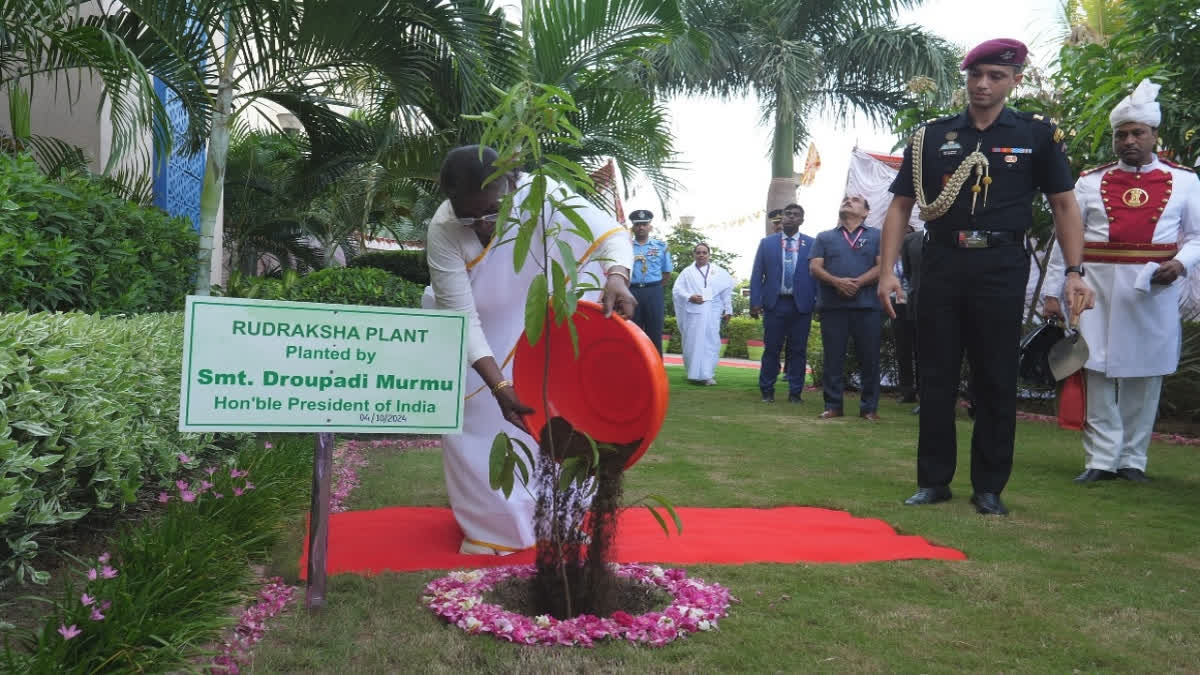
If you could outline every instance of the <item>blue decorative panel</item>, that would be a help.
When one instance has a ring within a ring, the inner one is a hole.
[[[198,232],[200,228],[200,200],[206,164],[206,155],[204,151],[189,155],[183,148],[173,148],[165,162],[160,159],[161,151],[156,147],[154,166],[154,203],[171,215],[185,216],[190,218]],[[177,146],[187,129],[188,116],[177,95],[156,78],[155,90],[166,109]]]

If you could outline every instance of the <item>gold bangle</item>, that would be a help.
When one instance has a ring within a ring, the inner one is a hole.
[[[503,380],[496,384],[491,390],[494,396],[498,391],[504,388],[513,386],[513,382],[510,380]]]
[[[631,282],[631,277],[627,274],[616,269],[606,272],[606,277],[611,276],[617,276],[624,279],[629,285]]]

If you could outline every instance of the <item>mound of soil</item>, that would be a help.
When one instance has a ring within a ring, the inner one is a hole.
[[[673,599],[666,591],[652,584],[647,584],[625,577],[615,577],[612,598],[613,611],[623,611],[634,616],[654,611],[663,611]],[[498,605],[508,611],[527,616],[535,616],[540,614],[536,600],[535,579],[511,577],[499,583],[491,590],[484,594],[484,602]]]

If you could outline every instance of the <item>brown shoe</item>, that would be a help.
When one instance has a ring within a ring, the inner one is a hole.
[[[838,409],[829,409],[824,411],[819,415],[819,419],[829,419],[843,417],[843,411]]]
[[[866,413],[861,413],[859,416],[869,421],[879,421],[880,417],[877,413],[873,412]]]

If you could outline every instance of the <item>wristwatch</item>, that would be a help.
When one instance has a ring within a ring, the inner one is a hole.
[[[1083,278],[1085,274],[1084,269],[1082,265],[1072,265],[1066,267],[1064,271],[1064,276],[1072,272],[1078,273],[1080,277]]]

